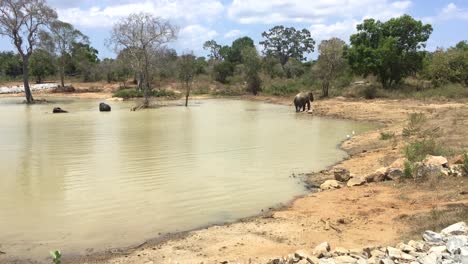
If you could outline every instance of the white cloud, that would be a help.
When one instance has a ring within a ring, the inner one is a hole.
[[[356,31],[356,25],[360,23],[360,21],[353,19],[341,21],[329,25],[323,24],[316,24],[312,25],[309,29],[311,33],[311,35],[316,41],[317,46],[320,42],[322,40],[328,39],[333,37],[337,37],[347,42],[350,35]]]
[[[110,27],[116,19],[126,16],[130,13],[146,12],[171,20],[172,22],[179,21],[184,23],[191,22],[197,22],[201,20],[206,21],[211,21],[219,16],[225,8],[219,0],[205,0],[201,1],[191,0],[147,0],[142,2],[127,2],[111,3],[105,7],[100,7],[96,5],[88,8],[75,7],[69,8],[59,8],[58,11],[60,19],[78,26],[89,27]]]
[[[219,34],[214,30],[205,27],[199,24],[194,24],[185,27],[181,29],[179,33],[179,37],[177,41],[176,46],[178,46],[182,49],[188,51],[202,51],[203,45],[205,41],[212,39]]]
[[[423,21],[427,23],[434,23],[439,21],[456,20],[468,20],[468,9],[464,9],[457,7],[454,3],[450,3],[442,9],[437,15],[431,17],[427,17],[423,18]]]
[[[229,39],[239,37],[244,33],[240,30],[236,29],[232,30],[231,30],[224,34],[224,38]]]
[[[411,6],[411,1],[366,0],[316,0],[312,1],[308,0],[233,0],[232,4],[228,8],[228,16],[232,19],[240,23],[246,24],[261,23],[265,24],[290,22],[297,23],[309,23],[318,24],[323,23],[330,17],[345,19],[360,18],[370,16],[380,19],[387,19],[391,17],[402,15]]]

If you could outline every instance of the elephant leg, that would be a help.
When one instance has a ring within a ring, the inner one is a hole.
[[[306,105],[304,104],[303,103],[302,110],[302,111],[306,111],[305,110]]]
[[[310,109],[310,102],[308,100],[307,105],[309,111]]]

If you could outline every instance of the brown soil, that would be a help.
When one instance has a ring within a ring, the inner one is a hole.
[[[450,205],[468,206],[468,179],[447,178],[431,184],[410,182],[399,183],[389,182],[315,193],[296,199],[290,206],[232,224],[214,226],[170,237],[169,239],[150,241],[137,248],[114,250],[97,254],[68,259],[67,263],[218,263],[225,261],[239,263],[258,263],[274,257],[287,255],[299,249],[310,250],[319,243],[327,240],[333,247],[360,248],[369,245],[385,245],[397,243],[411,228],[411,222],[406,220],[417,214],[426,213],[435,208],[444,208]],[[342,98],[314,101],[314,115],[365,121],[376,121],[382,124],[381,128],[352,138],[341,145],[351,156],[336,166],[348,168],[352,174],[365,175],[390,164],[402,155],[403,141],[401,134],[409,113],[422,112],[428,116],[429,124],[441,126],[444,146],[468,150],[468,102],[424,102],[412,100],[351,100]],[[240,99],[286,104],[292,104],[290,98],[267,97],[259,96],[255,97],[247,96]],[[319,184],[325,179],[333,177],[328,173],[310,175],[309,182]],[[395,138],[388,140],[380,140],[380,132],[395,132]]]

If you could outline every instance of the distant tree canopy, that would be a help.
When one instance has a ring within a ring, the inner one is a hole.
[[[12,78],[14,78],[22,75],[22,62],[21,57],[13,52],[9,51],[10,52],[4,51],[6,52],[0,52],[0,76]]]
[[[350,37],[351,47],[346,51],[349,64],[355,73],[365,76],[372,74],[378,77],[385,89],[400,82],[405,77],[415,73],[423,67],[424,52],[420,50],[425,47],[425,43],[432,32],[432,26],[428,24],[424,25],[421,21],[417,21],[408,15],[404,15],[398,18],[393,18],[386,22],[375,21],[374,19],[367,19],[361,24],[357,25],[358,32]]]
[[[433,53],[429,55],[426,61],[426,68],[424,72],[425,77],[431,80],[434,85],[439,86],[451,82],[464,84],[462,85],[468,86],[468,45],[467,41],[461,41],[453,47],[446,50],[442,49],[438,49]]]
[[[346,66],[346,60],[343,55],[344,49],[346,45],[344,41],[338,38],[332,38],[328,40],[323,40],[320,44],[318,48],[319,52],[319,56],[314,70],[317,76],[321,80],[322,88],[322,97],[328,97],[329,93],[329,89],[330,83],[336,79],[344,70]]]
[[[42,83],[43,79],[48,76],[52,75],[56,73],[56,68],[55,59],[53,55],[47,51],[40,49],[36,49],[31,56],[30,61],[31,75],[35,76],[36,80],[36,83]]]
[[[263,54],[277,58],[283,67],[292,57],[298,61],[302,61],[306,60],[305,54],[313,52],[315,43],[310,33],[307,29],[297,30],[293,27],[275,26],[267,32],[263,32],[262,37],[266,39],[259,43],[264,46]]]

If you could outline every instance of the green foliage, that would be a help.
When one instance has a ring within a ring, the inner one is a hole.
[[[127,89],[122,89],[115,92],[112,96],[114,97],[118,97],[126,99],[133,98],[139,98],[144,97],[144,92],[140,90],[138,90],[134,88],[131,88]],[[173,91],[165,90],[153,90],[150,92],[150,96],[155,97],[175,97],[176,95]]]
[[[261,34],[264,40],[259,43],[264,47],[263,53],[267,56],[271,56],[276,58],[280,61],[281,65],[285,65],[289,59],[294,58],[298,61],[302,61],[306,60],[305,54],[313,52],[315,43],[307,29],[297,30],[293,27],[275,26],[268,31]]]
[[[274,78],[277,77],[282,78],[286,75],[285,74],[284,70],[280,62],[277,58],[271,56],[267,56],[263,58],[262,63],[262,67],[265,73],[269,75],[270,78]]]
[[[266,90],[265,88],[265,93],[277,96],[285,96],[300,93],[301,89],[300,85],[296,84],[284,83],[276,83],[269,86]]]
[[[211,53],[208,55],[210,59],[215,60],[221,60],[222,58],[221,54],[220,53],[222,46],[218,44],[215,40],[208,40],[210,41],[206,41],[203,46],[203,49],[207,50]]]
[[[464,84],[463,85],[468,87],[468,48],[466,48],[468,45],[466,41],[461,41],[454,47],[447,49],[449,50],[438,49],[427,58],[425,62],[425,67],[424,76],[430,79],[435,86],[440,86],[450,83],[448,82]]]
[[[380,135],[380,140],[387,140],[391,139],[395,137],[395,135],[396,134],[392,133],[381,132]]]
[[[247,84],[247,90],[256,96],[261,89],[261,80],[259,74],[261,67],[261,61],[256,49],[252,46],[253,47],[245,47],[242,51],[241,56],[242,54],[242,60],[244,63],[244,73]]]
[[[409,118],[408,124],[405,128],[404,126],[402,134],[405,137],[409,137],[417,134],[421,132],[423,126],[427,120],[426,116],[422,113],[410,113]]]
[[[365,85],[361,90],[361,95],[366,99],[375,99],[377,96],[377,87],[374,85]]]
[[[237,39],[233,42],[228,55],[226,59],[228,61],[235,65],[239,64],[244,62],[244,56],[242,56],[242,53],[244,49],[251,48],[255,48],[254,43],[252,39],[248,37],[243,37]]]
[[[407,14],[398,18],[393,18],[386,22],[375,21],[374,19],[367,19],[361,24],[357,25],[358,32],[350,37],[351,47],[346,49],[345,52],[349,63],[354,72],[361,75],[366,76],[370,74],[377,76],[381,82],[384,88],[388,88],[395,84],[397,84],[405,77],[422,69],[424,53],[419,50],[425,46],[425,43],[432,32],[432,26],[428,24],[423,25],[421,21],[417,21]]]
[[[230,75],[231,77],[234,71],[234,67],[231,63],[227,61],[222,61],[224,62],[217,63],[214,67],[213,69],[214,79],[219,82],[225,84],[228,82],[227,80]]]
[[[329,40],[324,40],[320,43],[319,48],[319,56],[316,64],[314,68],[314,71],[322,83],[322,97],[328,97],[329,93],[329,89],[330,83],[343,73],[346,67],[346,61],[343,56],[344,48],[346,45],[344,41],[337,38],[333,38]]]
[[[428,155],[433,155],[437,156],[442,155],[447,152],[438,144],[437,144],[435,140],[431,138],[423,138],[425,139],[416,140],[410,143],[406,146],[404,150],[405,156],[409,161],[413,162],[417,162],[421,161]]]
[[[68,75],[77,75],[81,76],[84,82],[95,81],[100,79],[100,73],[98,68],[99,60],[98,55],[98,51],[86,43],[72,43],[71,53],[66,57],[65,72]]]
[[[462,169],[464,170],[465,174],[468,174],[468,153],[465,152],[463,155],[463,160]]]
[[[10,51],[2,51],[4,52],[0,52],[0,77],[2,77],[15,78],[22,75],[22,61],[20,56]]]
[[[414,164],[407,160],[404,163],[403,177],[406,178],[412,178],[414,169]]]
[[[42,83],[44,77],[52,75],[56,73],[55,58],[48,52],[44,50],[38,49],[33,52],[30,58],[30,71],[32,75],[36,77],[36,83]]]
[[[52,258],[53,263],[56,264],[61,264],[61,258],[62,256],[60,251],[58,250],[54,251],[51,251],[50,254]]]
[[[294,58],[292,58],[288,60],[288,61],[284,66],[283,68],[287,78],[295,78],[299,77],[303,75],[305,71],[303,64],[301,62]]]

